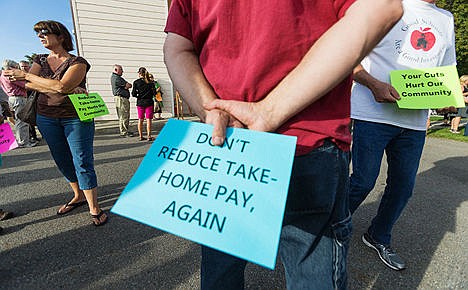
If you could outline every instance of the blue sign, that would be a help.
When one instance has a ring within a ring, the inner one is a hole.
[[[241,129],[228,128],[226,140],[222,146],[213,146],[211,142],[212,125],[170,119],[162,130],[111,211],[112,212],[137,221],[272,269],[275,265],[278,246],[296,143],[296,137]]]

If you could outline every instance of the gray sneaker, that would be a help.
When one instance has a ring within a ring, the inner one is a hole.
[[[29,148],[37,146],[38,143],[36,142],[29,142],[31,143],[22,144],[18,144],[18,148]]]
[[[379,257],[382,261],[386,265],[392,269],[398,271],[402,270],[406,268],[404,261],[399,257],[389,245],[380,244],[373,240],[371,236],[367,232],[361,237],[364,244],[373,249],[378,253]]]
[[[132,132],[127,132],[129,133],[121,134],[120,135],[121,138],[134,137],[134,133]]]

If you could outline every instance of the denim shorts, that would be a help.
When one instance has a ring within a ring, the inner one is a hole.
[[[78,182],[80,189],[85,190],[91,189],[97,187],[97,179],[94,167],[93,147],[94,133],[95,126],[94,121],[88,122],[83,122],[76,118],[53,118],[37,114],[37,126],[43,137],[46,141],[48,145],[53,158],[57,166],[68,182]]]

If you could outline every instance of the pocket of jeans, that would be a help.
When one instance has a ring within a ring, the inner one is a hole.
[[[286,206],[286,214],[308,214],[327,213],[331,212],[334,203],[341,171],[339,170],[340,166],[338,162],[338,150],[333,143],[327,142],[325,145],[313,151],[307,155],[295,158],[293,169],[293,173],[291,177]]]

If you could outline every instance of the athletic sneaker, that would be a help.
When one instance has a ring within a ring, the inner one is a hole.
[[[386,265],[392,269],[397,271],[402,270],[406,268],[404,261],[399,257],[389,245],[380,244],[373,240],[371,236],[367,232],[361,237],[364,244],[373,249],[378,253],[379,257],[382,261]]]
[[[38,143],[36,142],[29,142],[31,143],[23,144],[18,144],[18,148],[29,148],[37,146]]]
[[[120,137],[125,138],[130,137],[134,137],[134,133],[133,132],[129,132],[125,134],[121,134]]]

